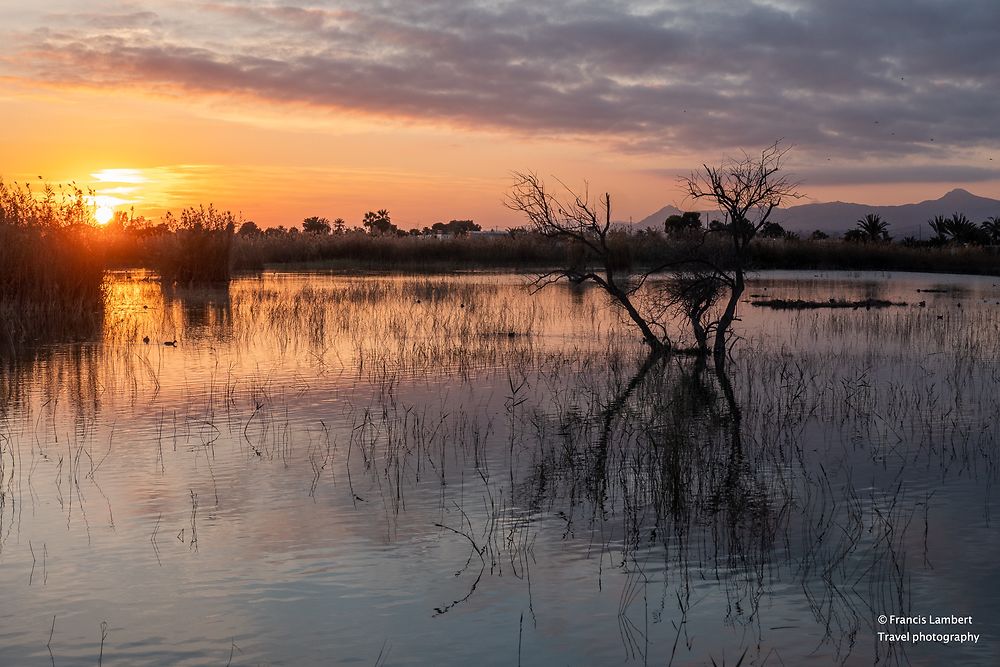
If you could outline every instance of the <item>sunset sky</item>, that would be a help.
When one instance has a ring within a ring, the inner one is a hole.
[[[512,170],[530,170],[614,194],[617,219],[642,218],[667,203],[685,207],[675,177],[742,148],[753,151],[780,138],[794,146],[790,167],[810,200],[892,204],[936,198],[955,186],[1000,199],[1000,4],[995,0],[870,0],[674,1],[554,0],[543,3],[380,0],[276,4],[268,2],[92,2],[0,0],[0,176],[7,180],[73,181],[94,188],[104,203],[152,215],[210,201],[264,225],[297,224],[306,216],[343,217],[355,225],[368,209],[388,208],[401,228],[470,216],[485,227],[521,223],[501,202]]]

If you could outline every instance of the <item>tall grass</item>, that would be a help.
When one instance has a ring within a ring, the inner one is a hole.
[[[765,269],[891,270],[985,275],[1000,275],[1000,255],[995,247],[966,246],[910,247],[893,243],[856,243],[833,240],[819,241],[761,239],[755,243],[753,261],[756,268]]]
[[[567,250],[564,246],[530,234],[487,237],[472,236],[440,238],[417,236],[374,236],[357,231],[344,234],[322,236],[310,234],[276,234],[238,237],[235,246],[235,260],[237,268],[254,269],[268,264],[311,263],[318,262],[376,268],[421,268],[442,269],[468,267],[548,267],[565,261]]]
[[[580,260],[570,244],[531,233],[523,233],[501,236],[465,236],[438,238],[417,236],[381,237],[358,232],[336,235],[323,235],[278,233],[252,236],[236,236],[233,249],[233,264],[236,269],[259,269],[269,264],[306,264],[323,263],[335,266],[386,269],[520,268],[525,269],[549,268],[568,265]],[[816,269],[889,270],[1000,275],[1000,255],[992,247],[912,247],[888,243],[865,244],[840,241],[805,241],[777,239],[758,239],[753,243],[752,262],[754,269]],[[625,263],[635,269],[657,265],[684,252],[691,240],[672,238],[656,232],[621,233],[617,238]],[[710,234],[700,249],[716,257],[725,257],[726,239]]]
[[[532,270],[574,266],[586,261],[571,243],[518,229],[509,234],[438,237],[417,235],[375,236],[359,231],[325,235],[275,229],[253,234],[232,233],[239,221],[233,214],[209,208],[187,209],[176,222],[170,217],[165,225],[102,229],[111,266],[155,268],[167,282],[184,283],[225,282],[234,270],[259,270],[271,265],[414,271],[441,271],[482,268]],[[994,246],[967,246],[918,247],[892,243],[856,243],[834,240],[759,239],[754,240],[751,259],[753,269],[887,270],[1000,275],[1000,255]],[[678,260],[693,249],[724,264],[730,250],[726,238],[711,233],[703,240],[685,235],[669,236],[657,231],[619,231],[613,236],[622,270],[640,270]]]
[[[176,223],[171,217],[167,223],[175,230],[173,234],[161,237],[154,263],[164,281],[182,284],[215,283],[228,281],[232,270],[232,251],[234,231],[238,220],[230,211],[220,211],[210,205],[184,209]]]
[[[52,338],[85,337],[98,330],[103,314],[105,290],[103,256],[95,231],[88,223],[91,212],[84,193],[76,188],[59,190],[48,186],[37,193],[27,184],[8,184],[0,180],[0,350],[24,343]]]

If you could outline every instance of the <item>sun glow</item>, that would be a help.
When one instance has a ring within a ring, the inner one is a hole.
[[[117,197],[102,194],[98,194],[88,199],[94,210],[93,216],[97,224],[102,226],[106,225],[114,218],[116,207],[127,202]]]
[[[140,169],[113,168],[108,169],[103,169],[90,175],[96,180],[103,183],[116,183],[139,184],[147,182]]]
[[[138,203],[143,199],[138,191],[148,180],[140,169],[113,168],[101,170],[90,175],[94,180],[92,197],[91,202],[94,207],[94,219],[98,225],[104,226],[113,220],[118,208]]]
[[[100,206],[95,210],[94,216],[97,223],[102,226],[108,224],[114,216],[114,208],[107,206]]]

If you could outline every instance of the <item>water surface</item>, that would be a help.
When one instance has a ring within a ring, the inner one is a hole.
[[[724,376],[684,355],[649,365],[639,338],[596,290],[560,285],[533,294],[522,275],[407,276],[270,273],[236,280],[226,289],[169,289],[145,274],[115,274],[102,329],[85,342],[45,344],[2,362],[0,384],[0,664],[517,664],[817,664],[997,664],[1000,660],[1000,605],[990,591],[1000,572],[996,527],[1000,288],[989,278],[911,274],[766,272],[751,281],[731,361]],[[879,642],[882,615],[971,614],[978,644]],[[886,299],[907,304],[883,309],[777,311],[750,305],[757,299]]]

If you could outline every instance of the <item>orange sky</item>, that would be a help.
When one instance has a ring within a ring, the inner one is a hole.
[[[513,169],[531,168],[579,183],[585,178],[615,187],[622,215],[645,215],[662,205],[663,197],[676,198],[670,179],[642,173],[643,160],[613,154],[586,140],[532,138],[408,121],[242,101],[234,111],[224,100],[189,100],[159,99],[130,91],[91,91],[37,88],[20,83],[0,98],[0,115],[4,116],[5,178],[76,182],[115,198],[117,203],[151,215],[189,205],[212,202],[266,225],[297,224],[306,216],[342,217],[357,225],[366,210],[388,208],[400,226],[424,226],[439,220],[471,217],[493,223],[518,222],[500,204]],[[108,170],[123,170],[120,181]]]
[[[199,30],[193,2],[127,3],[129,14],[100,3],[92,14],[74,14],[70,3],[52,2],[47,11],[0,6],[0,69],[0,176],[8,180],[74,181],[112,199],[101,200],[152,217],[190,205],[210,203],[239,212],[262,225],[295,225],[308,216],[342,217],[356,226],[366,210],[388,208],[401,228],[471,217],[487,228],[522,222],[501,204],[512,170],[529,170],[614,194],[615,219],[641,218],[669,203],[685,208],[675,177],[741,148],[759,150],[765,136],[795,145],[790,164],[809,200],[894,204],[936,198],[955,186],[1000,199],[1000,175],[992,169],[996,135],[975,136],[976,110],[950,128],[925,114],[894,120],[890,97],[875,88],[857,101],[858,119],[848,99],[834,116],[791,124],[745,102],[746,112],[729,118],[715,104],[747,91],[757,72],[719,73],[712,52],[688,63],[667,62],[651,76],[641,57],[657,58],[657,49],[638,50],[636,63],[628,53],[580,57],[589,73],[563,83],[552,70],[544,34],[522,48],[539,50],[536,68],[524,73],[525,64],[510,54],[499,69],[492,60],[465,65],[467,42],[478,41],[484,51],[510,38],[500,25],[451,30],[452,15],[445,6],[389,24],[353,3],[304,18],[301,10],[205,3],[214,26],[233,30],[229,43]],[[331,41],[354,28],[383,33],[395,49],[363,50],[346,38],[342,49],[301,50],[294,38],[311,35],[318,20]],[[704,100],[678,73],[699,66],[710,80],[739,87]],[[328,64],[355,67],[354,79],[316,81],[330,91],[315,96],[304,82],[326,73]],[[635,16],[595,9],[597,20],[642,34]],[[820,97],[832,84],[816,69],[814,90],[781,92],[790,104],[807,96]],[[666,86],[674,86],[686,96],[667,111],[652,97]],[[483,31],[443,52],[436,35]],[[929,106],[940,92],[922,84],[904,92]],[[681,2],[662,29],[695,16],[695,6]],[[505,96],[483,102],[508,75],[522,77]],[[553,35],[582,27],[549,17]],[[252,43],[263,33],[268,41],[267,59]],[[903,78],[890,75],[877,85],[898,89]],[[405,61],[422,59],[432,64],[408,71]],[[351,97],[355,83],[372,95]],[[421,75],[427,79],[407,88],[407,81]],[[501,25],[504,14],[483,14]],[[810,108],[821,109],[832,102],[819,100]],[[599,84],[599,92],[575,92]]]

